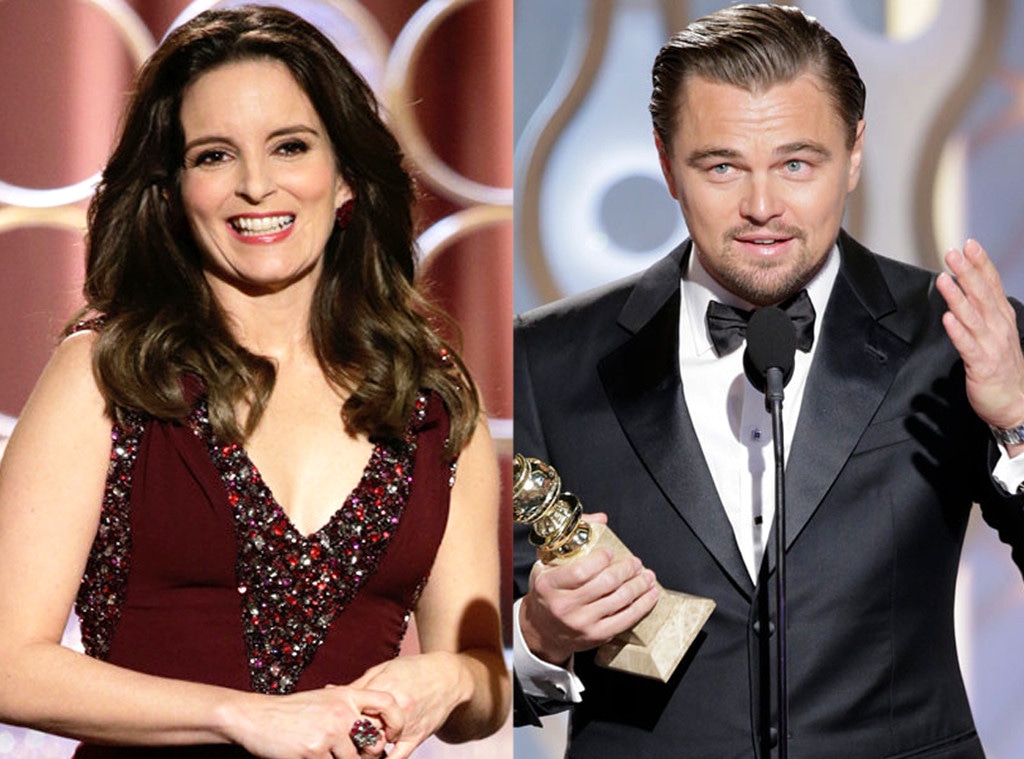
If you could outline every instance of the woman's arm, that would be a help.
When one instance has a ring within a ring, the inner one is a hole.
[[[0,470],[0,720],[98,743],[161,745],[237,742],[263,757],[328,756],[334,746],[338,756],[357,757],[347,733],[361,712],[381,716],[390,733],[397,736],[402,726],[393,700],[386,694],[341,687],[279,698],[139,674],[89,657],[59,645],[75,597],[97,527],[110,454],[111,423],[90,367],[94,334],[85,332],[65,341],[58,348],[34,390],[8,446]]]
[[[507,717],[511,696],[509,675],[504,662],[499,609],[500,597],[499,531],[512,526],[499,524],[500,485],[494,450],[485,423],[481,422],[460,456],[446,529],[427,584],[415,612],[422,654],[401,657],[374,667],[352,685],[383,690],[395,696],[407,725],[402,739],[390,755],[394,759],[402,759],[433,732],[447,742],[458,742],[484,737],[496,731]]]

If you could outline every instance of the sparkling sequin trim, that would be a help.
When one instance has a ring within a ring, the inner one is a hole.
[[[417,606],[420,597],[429,579],[429,574],[423,576],[414,592],[409,604],[404,615],[397,643],[393,651],[393,656],[397,656],[401,653],[402,642],[408,630],[412,614]],[[449,473],[448,484],[450,490],[453,487],[456,480],[457,466],[457,459],[451,462],[449,466]],[[448,444],[447,438],[443,447],[447,448]]]
[[[189,421],[194,431],[206,441],[234,512],[238,552],[236,572],[252,687],[255,691],[273,694],[290,693],[324,640],[335,616],[346,607],[376,570],[405,508],[411,490],[417,428],[426,416],[427,398],[419,397],[402,442],[377,445],[358,485],[324,527],[309,536],[302,535],[291,523],[241,446],[234,444],[222,445],[214,440],[203,399]]]
[[[106,325],[107,319],[105,315],[101,315],[85,319],[79,320],[65,330],[65,335],[68,336],[74,335],[80,332],[89,330],[98,332]]]
[[[392,656],[396,657],[400,654],[403,641],[408,630],[410,620],[424,588],[429,578],[429,574],[423,576],[415,590],[403,617],[397,643],[393,649]]]
[[[112,443],[107,477],[99,523],[76,600],[76,612],[80,618],[82,639],[85,652],[91,656],[105,660],[109,655],[114,630],[121,615],[130,571],[131,537],[129,504],[130,500],[133,470],[141,437],[145,428],[142,417],[135,413],[122,411],[120,422],[114,424],[111,434]]]

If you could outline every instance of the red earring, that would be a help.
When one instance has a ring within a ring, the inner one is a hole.
[[[350,198],[341,205],[336,211],[336,222],[338,227],[343,230],[347,228],[352,218],[355,206],[355,200]]]

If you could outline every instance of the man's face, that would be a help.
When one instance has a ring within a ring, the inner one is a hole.
[[[860,121],[852,150],[847,147],[846,129],[819,76],[806,72],[792,81],[758,92],[701,78],[690,79],[682,86],[676,129],[669,146],[656,139],[663,172],[672,196],[677,199],[704,267],[723,287],[756,305],[776,304],[803,287],[821,266],[839,231],[847,195],[856,187],[860,170],[864,124]]]

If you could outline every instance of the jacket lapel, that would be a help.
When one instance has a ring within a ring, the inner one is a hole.
[[[908,356],[921,310],[898,307],[874,256],[841,231],[839,241],[841,267],[824,314],[818,346],[808,379],[786,469],[786,545],[788,550],[809,521],[850,456]],[[768,543],[769,568],[774,568],[773,536]]]
[[[642,276],[619,316],[619,324],[632,336],[601,360],[598,369],[609,402],[630,443],[661,491],[741,592],[750,598],[753,586],[738,549],[732,529],[721,503],[692,425],[683,395],[679,371],[678,340],[681,298],[680,277],[690,244],[686,242]]]

